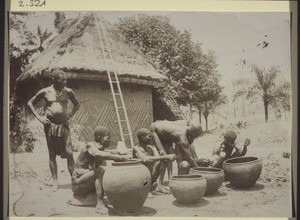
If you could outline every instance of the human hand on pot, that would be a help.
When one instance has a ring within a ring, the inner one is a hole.
[[[126,162],[132,160],[132,156],[130,155],[123,155],[125,156],[121,156],[120,160],[121,159],[120,161],[122,162]]]
[[[174,154],[169,154],[165,156],[168,158],[166,159],[173,161],[176,159],[176,155]]]

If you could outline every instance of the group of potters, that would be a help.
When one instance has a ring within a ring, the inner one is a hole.
[[[98,126],[94,131],[94,141],[87,143],[85,147],[80,150],[80,153],[75,163],[72,150],[70,131],[68,121],[76,112],[79,108],[79,102],[74,92],[65,86],[67,80],[66,73],[60,70],[56,70],[52,72],[53,78],[53,85],[42,89],[28,101],[28,106],[37,119],[44,124],[44,129],[46,137],[49,154],[49,163],[50,169],[54,182],[53,186],[56,191],[59,187],[57,176],[57,169],[56,156],[60,156],[67,159],[69,172],[71,176],[73,195],[83,195],[96,190],[97,198],[96,212],[103,214],[107,213],[107,209],[103,203],[104,193],[102,183],[102,178],[105,172],[106,160],[121,161],[129,161],[133,158],[137,158],[141,159],[143,164],[149,169],[152,179],[152,186],[150,190],[168,194],[170,193],[168,187],[163,185],[166,170],[168,172],[168,181],[172,175],[172,163],[176,160],[178,167],[178,175],[188,174],[190,168],[199,166],[206,167],[222,167],[223,161],[231,157],[244,156],[247,151],[247,147],[250,143],[249,138],[245,141],[243,146],[237,146],[235,142],[237,136],[234,131],[227,131],[224,136],[224,141],[213,150],[212,157],[208,159],[198,158],[193,143],[195,139],[202,135],[203,132],[200,124],[190,122],[185,120],[169,121],[166,120],[153,122],[149,129],[145,128],[140,128],[136,133],[139,142],[138,146],[134,147],[130,155],[121,155],[116,152],[109,152],[105,150],[110,145],[111,131],[103,126]],[[34,105],[41,100],[45,100],[45,116],[40,115]],[[69,113],[67,107],[68,99],[73,103],[73,109]]]

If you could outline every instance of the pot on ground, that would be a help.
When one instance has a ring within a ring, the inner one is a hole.
[[[145,201],[150,190],[151,184],[151,175],[147,167],[141,164],[141,160],[135,160],[127,162],[113,162],[111,166],[106,167],[106,170],[103,177],[103,188],[106,195],[109,201],[114,208],[115,211],[120,214],[135,214],[139,212],[143,205]]]
[[[259,177],[261,173],[262,169],[262,160],[256,157],[237,157],[235,158],[227,159],[223,164],[223,168],[225,175],[226,179],[228,179],[232,185],[238,188],[249,188],[253,186],[255,184]]]
[[[185,204],[195,204],[200,201],[204,194],[207,186],[207,182],[205,178],[203,176],[199,175],[175,175],[177,176],[172,176],[169,183],[169,186],[173,195],[177,200],[179,202]]]
[[[217,193],[216,192],[222,184],[224,180],[225,176],[223,170],[219,168],[207,167],[194,167],[190,169],[190,174],[196,174],[201,175],[206,178],[207,182],[207,187],[204,195],[211,195],[215,193]]]

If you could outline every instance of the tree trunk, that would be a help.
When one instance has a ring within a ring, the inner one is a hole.
[[[208,116],[209,114],[208,105],[206,101],[204,105],[204,110],[203,114],[205,119],[206,125],[206,130],[208,130]]]
[[[265,114],[265,122],[269,121],[268,120],[268,104],[265,100],[264,102],[264,106]]]
[[[208,116],[204,116],[206,124],[205,122],[205,124],[206,132],[208,129]]]
[[[189,112],[190,120],[194,119],[193,118],[193,111],[191,103],[189,106]]]
[[[202,110],[201,105],[197,105],[198,110],[199,114],[199,123],[201,124],[202,123],[201,119],[202,115]]]

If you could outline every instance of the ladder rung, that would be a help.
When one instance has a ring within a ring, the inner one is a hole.
[[[110,81],[108,82],[115,83],[119,83],[119,81]]]
[[[120,96],[122,94],[118,93],[111,93],[109,94],[115,95],[119,95]]]

